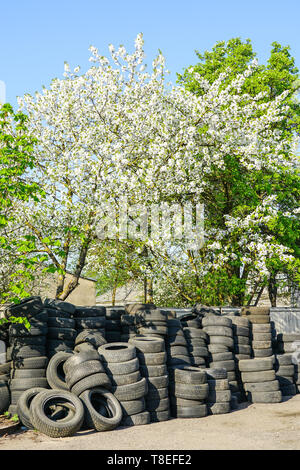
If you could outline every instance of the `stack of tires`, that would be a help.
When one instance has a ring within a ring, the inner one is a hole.
[[[74,347],[74,343],[77,332],[75,326],[75,322],[72,316],[75,310],[75,306],[68,302],[52,299],[45,299],[44,305],[48,315],[47,351],[47,355],[49,359],[59,351],[72,351]]]
[[[276,377],[274,366],[274,356],[271,357],[255,358],[248,360],[239,360],[239,367],[241,372],[241,376],[247,400],[253,403],[278,403],[282,401],[282,394],[279,388],[279,383]]]
[[[150,418],[150,422],[157,422],[169,420],[170,415],[170,405],[168,393],[168,371],[166,361],[165,343],[163,339],[152,336],[146,337],[138,336],[129,340],[130,344],[135,346],[140,365],[140,372],[142,377],[146,380],[147,386],[147,392],[145,396],[146,409],[149,413]]]
[[[125,313],[125,309],[121,307],[113,306],[115,307],[106,307],[106,317],[105,332],[105,336],[107,343],[117,342],[121,342],[122,327],[121,326],[121,316]]]
[[[209,415],[222,414],[229,413],[232,407],[231,405],[232,401],[232,395],[231,393],[226,369],[221,368],[217,369],[209,368],[205,370],[207,377],[207,382],[209,387],[209,391],[206,400],[207,410]]]
[[[11,402],[10,395],[10,390],[8,384],[8,380],[4,380],[0,379],[0,414],[2,414],[8,410],[10,406]],[[2,372],[1,368],[1,364],[0,366],[0,374],[3,375]]]
[[[201,321],[199,317],[193,318],[185,316],[180,320],[183,327],[183,330],[186,341],[191,364],[191,365],[200,367],[205,368],[208,366],[208,354],[209,356],[207,345],[208,337],[205,331],[201,329]]]
[[[273,355],[272,340],[272,335],[270,317],[270,308],[266,307],[241,307],[241,316],[247,318],[251,325],[252,354],[254,358],[268,357]]]
[[[46,377],[46,369],[48,362],[46,347],[47,335],[48,328],[47,323],[47,312],[42,310],[34,316],[29,318],[30,326],[28,330],[25,325],[16,323],[9,326],[9,358],[11,362],[9,386],[11,394],[11,403],[8,411],[13,414],[16,412],[16,407],[18,399],[22,392],[32,387],[41,387],[48,388],[48,383]]]
[[[229,382],[231,392],[235,394],[239,392],[239,385],[237,380],[236,365],[233,353],[234,347],[232,321],[228,316],[212,315],[211,314],[204,317],[202,321],[203,329],[208,336],[209,340],[208,349],[210,354],[209,357],[209,367],[215,369],[224,368],[227,372],[227,378]]]
[[[292,354],[288,353],[283,354],[275,354],[275,365],[276,379],[278,380],[280,388],[282,395],[286,397],[295,395],[298,390],[296,386],[296,379],[297,381],[296,373],[297,369],[296,365],[292,361]]]
[[[121,315],[121,342],[128,342],[130,338],[135,336],[138,334],[138,330],[136,324],[136,320],[135,315],[130,315],[126,313]]]
[[[85,330],[89,330],[89,332],[98,332],[105,336],[106,324],[106,311],[105,307],[101,306],[94,306],[88,307],[84,306],[76,306],[73,316],[75,323],[75,327],[77,331],[77,335]]]
[[[171,416],[177,418],[199,418],[207,415],[207,408],[206,401],[209,391],[209,387],[207,381],[207,375],[205,371],[195,367],[186,365],[186,366],[173,367],[169,372],[170,383],[169,384],[169,388],[171,407]]]
[[[167,366],[168,368],[179,365],[186,365],[191,364],[191,359],[189,353],[187,340],[184,334],[183,328],[181,323],[179,319],[175,318],[168,318],[167,323],[168,333],[165,339],[166,350],[167,354]]]
[[[122,419],[120,424],[126,426],[148,424],[150,421],[150,416],[145,407],[145,396],[147,392],[147,381],[141,376],[139,368],[139,362],[134,344],[121,342],[119,343],[108,343],[98,348],[98,350],[101,360],[112,384],[112,392],[120,403],[122,411]]]
[[[236,379],[238,383],[238,389],[235,393],[232,389],[233,394],[233,398],[236,396],[237,402],[241,402],[245,399],[244,394],[243,386],[241,378],[241,374],[239,368],[239,360],[248,359],[252,358],[251,337],[250,322],[246,317],[234,316],[229,315],[228,318],[230,318],[232,322],[233,337],[234,343],[234,355],[235,365]]]
[[[164,339],[167,334],[167,318],[165,312],[157,308],[153,309],[147,309],[149,308],[138,311],[135,315],[137,328],[137,330],[139,335],[149,336],[153,336],[158,337]]]

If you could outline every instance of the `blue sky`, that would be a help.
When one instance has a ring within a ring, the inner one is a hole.
[[[104,55],[108,55],[108,44],[123,44],[131,51],[137,34],[142,31],[145,42],[146,62],[150,65],[158,50],[161,49],[167,61],[167,67],[171,71],[170,80],[175,83],[176,73],[197,62],[195,51],[210,50],[217,41],[229,39],[233,37],[250,38],[261,64],[267,60],[272,42],[276,40],[283,45],[290,45],[292,54],[296,60],[296,64],[300,69],[300,0],[254,0],[248,1],[226,0],[153,0],[149,1],[125,0],[104,1],[100,0],[43,0],[0,0],[1,35],[0,58],[0,80],[4,81],[6,86],[6,100],[16,107],[16,96],[41,90],[42,85],[49,86],[51,79],[55,77],[62,77],[65,60],[73,67],[80,65],[83,71],[90,65],[88,61],[90,44],[96,46]]]

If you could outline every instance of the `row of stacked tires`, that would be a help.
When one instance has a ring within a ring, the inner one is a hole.
[[[26,316],[32,325],[29,331],[23,324],[10,324],[8,330],[7,364],[0,365],[0,407],[4,412],[8,403],[10,413],[17,412],[19,400],[29,393],[25,408],[26,417],[30,416],[29,401],[35,402],[28,391],[32,388],[42,392],[51,386],[51,397],[34,422],[34,426],[46,433],[52,432],[39,424],[50,414],[50,420],[65,423],[74,415],[74,403],[65,404],[60,391],[56,406],[53,393],[58,389],[79,397],[84,406],[83,423],[98,430],[106,430],[102,415],[111,426],[144,424],[166,420],[172,417],[192,418],[228,412],[243,400],[265,403],[280,402],[283,395],[292,395],[297,392],[298,380],[296,366],[292,363],[291,344],[298,340],[300,335],[274,335],[267,309],[243,308],[240,317],[229,311],[227,315],[221,315],[219,309],[201,308],[177,318],[171,310],[158,309],[152,304],[138,304],[121,307],[77,307],[67,302],[47,299],[44,303],[36,296],[8,308],[5,313],[8,320],[12,316]],[[118,420],[110,421],[117,414]],[[92,424],[96,415],[97,424]]]

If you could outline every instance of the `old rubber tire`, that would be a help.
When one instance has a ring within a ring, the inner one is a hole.
[[[20,396],[17,402],[17,413],[23,425],[30,429],[34,429],[34,427],[31,422],[30,417],[30,405],[33,398],[39,393],[48,389],[40,387],[39,387],[35,387],[23,391]]]
[[[66,383],[66,379],[64,371],[64,364],[69,358],[74,355],[71,353],[60,351],[51,357],[47,367],[46,374],[47,379],[50,387],[54,389],[69,390],[69,388]]]
[[[165,343],[163,339],[154,337],[144,336],[145,337],[139,336],[135,336],[137,337],[131,338],[129,339],[129,343],[136,347],[136,350],[141,353],[152,353],[161,352],[165,351]]]
[[[119,386],[112,386],[112,392],[118,400],[122,402],[125,401],[129,401],[144,397],[147,394],[148,390],[148,385],[146,379],[143,377],[141,380],[135,383]]]
[[[33,399],[30,406],[30,419],[35,429],[50,437],[56,438],[72,436],[81,428],[84,418],[84,409],[82,401],[76,395],[64,390],[52,390],[54,389],[38,393]],[[74,412],[68,420],[61,420],[64,422],[55,421],[51,419],[45,414],[45,410],[49,403],[54,403],[56,399],[59,402],[64,401],[71,404],[74,408]]]
[[[85,416],[84,421],[86,426],[97,431],[109,431],[115,429],[120,424],[122,417],[122,409],[120,404],[114,395],[101,386],[85,391],[79,395],[79,397],[83,403],[85,412]],[[105,407],[106,416],[100,411]],[[103,406],[97,407],[97,404],[101,404]]]
[[[130,361],[136,357],[136,349],[133,344],[117,342],[115,343],[108,343],[103,345],[98,348],[98,352],[102,361],[109,363],[117,363]]]
[[[84,378],[75,383],[70,389],[72,393],[78,396],[85,391],[96,387],[101,387],[105,388],[109,391],[111,391],[112,387],[111,381],[110,380],[106,373],[101,372],[99,373],[95,373]]]

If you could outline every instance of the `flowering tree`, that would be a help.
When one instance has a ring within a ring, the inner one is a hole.
[[[20,99],[21,109],[26,111],[29,117],[29,134],[39,140],[36,156],[38,162],[30,177],[45,191],[46,197],[37,202],[19,205],[18,219],[35,241],[36,251],[47,256],[49,269],[60,273],[56,296],[64,300],[77,287],[79,277],[84,269],[98,270],[105,243],[97,237],[97,213],[110,199],[119,207],[122,197],[126,196],[129,207],[139,204],[149,208],[151,204],[174,203],[179,205],[204,203],[207,207],[206,242],[201,249],[193,250],[182,240],[174,243],[163,236],[159,239],[151,238],[151,233],[134,243],[130,240],[130,254],[133,246],[135,273],[153,280],[158,286],[160,278],[172,286],[179,298],[187,302],[205,299],[208,274],[218,272],[231,273],[231,279],[244,282],[243,276],[253,273],[264,275],[272,252],[283,263],[293,262],[293,256],[288,247],[262,229],[276,221],[281,215],[276,198],[262,191],[257,199],[257,204],[249,208],[225,198],[231,180],[235,180],[236,196],[238,201],[238,185],[244,185],[249,194],[254,174],[277,174],[279,178],[293,173],[297,161],[293,139],[279,128],[274,131],[274,125],[284,119],[290,108],[284,103],[287,93],[268,99],[262,93],[254,96],[241,90],[245,81],[258,68],[254,63],[223,87],[227,74],[222,72],[212,84],[195,73],[195,79],[202,91],[199,96],[180,86],[167,85],[164,58],[160,53],[153,62],[152,72],[148,73],[145,67],[142,35],[137,36],[134,53],[129,54],[122,45],[117,51],[110,45],[111,59],[102,56],[96,48],[91,48],[93,66],[81,76],[77,67],[73,72],[66,63],[64,79],[54,79],[49,88],[34,97],[27,95]],[[236,301],[231,287],[217,299]],[[66,285],[65,278],[66,269],[72,270],[76,279]],[[116,234],[116,261],[123,249]],[[294,217],[293,209],[287,217]],[[243,265],[245,274],[239,274]]]

